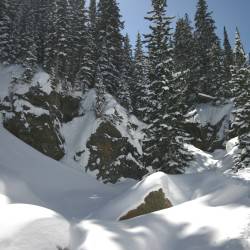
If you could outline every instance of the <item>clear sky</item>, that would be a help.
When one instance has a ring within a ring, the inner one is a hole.
[[[213,11],[213,16],[216,22],[218,36],[222,37],[223,31],[223,26],[226,26],[231,39],[231,43],[234,43],[235,27],[238,26],[241,33],[241,37],[245,47],[246,52],[250,52],[250,0],[207,0],[209,6],[209,10]],[[132,43],[134,43],[135,38],[138,31],[142,33],[147,33],[148,26],[148,22],[143,19],[149,9],[150,11],[151,4],[151,0],[118,0],[123,18],[125,22],[125,32],[129,33]],[[168,0],[168,13],[170,16],[181,17],[187,12],[193,20],[197,0]]]

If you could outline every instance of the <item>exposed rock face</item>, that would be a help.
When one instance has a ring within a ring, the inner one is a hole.
[[[134,209],[130,211],[125,215],[120,218],[120,220],[125,220],[133,218],[139,216],[157,211],[168,208],[172,207],[172,205],[170,201],[166,198],[165,199],[165,195],[162,189],[160,189],[157,191],[150,192],[144,200],[144,203],[143,203],[135,209]]]
[[[94,134],[90,138],[87,144],[90,154],[87,169],[92,171],[97,169],[97,178],[101,178],[105,182],[109,182],[114,183],[118,181],[122,177],[127,178],[140,179],[147,173],[146,169],[142,167],[139,161],[140,156],[135,148],[129,143],[128,138],[122,136],[118,129],[109,121],[103,121],[100,125]]]
[[[76,115],[78,115],[79,107],[79,100],[69,96],[64,96],[54,92],[48,94],[39,89],[39,87],[31,87],[29,91],[23,95],[17,94],[13,96],[11,102],[8,97],[5,100],[7,105],[1,108],[5,110],[4,127],[16,136],[42,153],[54,159],[59,160],[64,156],[64,140],[60,133],[61,122],[71,120]]]

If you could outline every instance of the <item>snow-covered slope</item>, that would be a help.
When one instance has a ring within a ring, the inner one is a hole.
[[[237,179],[228,174],[224,174],[224,168],[207,167],[200,173],[195,173],[195,165],[192,174],[173,176],[166,175],[162,173],[156,173],[147,177],[142,181],[137,183],[129,180],[113,185],[105,185],[96,181],[93,177],[70,168],[41,154],[19,140],[1,127],[0,136],[0,249],[9,250],[56,250],[56,246],[66,247],[69,243],[71,250],[97,250],[101,249],[120,250],[128,250],[132,249],[141,250],[178,250],[184,248],[188,250],[200,249],[211,250],[247,250],[250,246],[249,238],[250,204],[249,196],[250,190],[250,183],[246,180],[242,180],[240,175]],[[123,222],[117,222],[118,218],[130,210],[136,208],[150,192],[159,188],[163,189],[166,196],[174,206],[170,208]],[[211,160],[209,155],[205,155],[196,149],[197,157],[204,157],[203,161]],[[230,154],[221,158],[226,163]],[[21,205],[25,203],[31,205]]]
[[[110,181],[111,179],[115,182],[123,177],[137,178],[143,165],[139,162],[142,154],[142,147],[141,142],[144,136],[143,130],[146,125],[138,120],[134,115],[128,114],[127,110],[120,105],[111,95],[105,94],[105,104],[103,110],[102,117],[96,117],[95,109],[96,103],[96,93],[93,88],[82,97],[80,112],[81,116],[75,118],[70,122],[62,124],[61,134],[65,140],[65,147],[66,153],[62,161],[68,165],[73,161],[77,162],[83,170],[92,170],[94,175],[101,179]],[[127,176],[122,172],[122,168],[126,168]],[[108,152],[104,148],[109,148]],[[115,173],[111,172],[113,168]],[[141,170],[144,174],[146,171]]]

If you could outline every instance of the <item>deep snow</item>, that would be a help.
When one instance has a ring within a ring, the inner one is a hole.
[[[146,250],[177,250],[181,249],[230,250],[250,249],[249,237],[250,205],[249,200],[250,186],[248,181],[240,178],[233,179],[231,174],[224,174],[221,168],[204,169],[201,173],[195,173],[195,166],[193,166],[193,173],[179,176],[171,176],[160,173],[156,173],[147,177],[139,183],[129,180],[113,185],[105,185],[96,181],[93,177],[65,166],[60,163],[48,158],[22,142],[1,127],[0,132],[0,211],[0,245],[0,249],[15,250],[45,250],[56,249],[57,245],[64,247],[69,244],[72,250],[98,250],[103,248],[113,250],[129,249]],[[161,187],[175,207],[123,222],[116,221],[120,216],[139,205],[151,190],[157,190]],[[211,161],[211,156],[204,154],[197,150],[196,157],[202,157],[204,162]],[[218,161],[227,163],[232,156],[232,150]]]

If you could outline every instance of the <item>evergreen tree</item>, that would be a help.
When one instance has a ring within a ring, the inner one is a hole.
[[[239,97],[241,94],[242,90],[242,86],[244,85],[248,78],[247,60],[247,58],[241,41],[239,31],[237,28],[236,32],[235,43],[234,54],[233,52],[234,58],[234,64],[231,68],[231,73],[232,77],[230,83],[231,90],[232,94],[233,97],[237,97],[239,103]]]
[[[188,15],[186,14],[184,18],[179,19],[176,24],[176,30],[174,34],[174,55],[175,69],[178,73],[182,83],[184,84],[183,89],[186,93],[186,99],[190,104],[193,104],[195,87],[194,85],[195,81],[193,73],[195,64],[194,65],[195,59],[194,52],[193,52],[195,45],[195,41],[193,35],[192,29]]]
[[[211,82],[216,82],[216,76],[212,74],[213,70],[211,65],[219,64],[211,61],[215,58],[211,58],[211,51],[213,47],[218,45],[218,38],[215,32],[215,23],[212,17],[212,13],[208,12],[208,8],[206,0],[199,0],[197,5],[197,9],[195,17],[195,38],[196,42],[195,51],[196,55],[195,62],[195,71],[194,69],[196,84],[196,92],[201,92],[207,94],[214,95],[213,89],[217,87],[211,86]]]
[[[103,83],[103,76],[102,76],[100,68],[97,69],[96,86],[96,105],[95,109],[97,118],[98,118],[102,117],[103,113],[103,111],[105,103],[105,87]]]
[[[149,66],[147,65],[149,64],[147,59],[143,51],[143,44],[141,39],[141,35],[142,34],[138,33],[135,47],[134,58],[134,81],[131,87],[131,100],[134,114],[140,119],[144,121],[148,120],[145,114],[145,113],[148,107],[148,97],[149,93],[148,86],[149,88],[148,70]]]
[[[95,66],[93,59],[94,47],[94,43],[92,35],[89,29],[88,22],[87,10],[85,8],[85,1],[79,0],[75,0],[74,9],[74,13],[72,29],[72,44],[74,45],[72,49],[72,53],[70,58],[71,64],[71,69],[70,78],[73,83],[75,80],[75,89],[83,89],[93,87],[94,82]]]
[[[23,3],[22,8],[22,15],[20,20],[21,22],[20,23],[18,39],[19,44],[18,49],[18,63],[22,64],[23,65],[25,70],[23,74],[23,82],[30,82],[34,74],[35,67],[37,64],[37,47],[35,41],[35,27],[34,29],[35,21],[35,15],[34,10],[31,5],[31,1],[27,1]]]
[[[12,35],[13,31],[13,20],[11,14],[11,10],[10,12],[11,6],[10,6],[13,2],[14,1],[6,0],[1,0],[0,3],[0,62],[4,64],[7,64],[12,63],[13,55],[12,53],[13,43]]]
[[[231,86],[234,86],[233,92],[235,99],[235,104],[234,119],[231,131],[233,136],[239,136],[239,153],[235,157],[235,162],[233,169],[236,171],[243,168],[250,167],[250,159],[249,155],[250,151],[250,70],[247,61],[243,46],[240,39],[240,34],[237,28],[236,35],[236,39],[234,53],[234,65],[232,68],[232,77]]]
[[[53,2],[56,0],[35,0],[37,1],[32,1],[32,5],[34,5],[35,15],[35,24],[36,22],[35,29],[35,41],[37,48],[37,58],[38,62],[40,65],[44,65],[45,55],[45,51],[46,41],[48,37],[48,32],[50,28],[49,25],[49,19],[50,11],[53,6]]]
[[[185,17],[178,20],[177,20],[175,33],[174,34],[174,60],[176,65],[176,69],[179,71],[184,71],[193,69],[191,67],[193,63],[194,57],[193,53],[194,45],[195,44],[192,30],[191,23],[187,14],[185,14]]]
[[[131,95],[130,97],[131,92],[131,88],[134,84],[133,79],[134,68],[132,52],[132,46],[131,46],[128,34],[124,37],[123,48],[122,62],[121,78],[121,82],[119,92],[118,94],[119,98],[119,102],[120,102],[122,106],[126,107],[129,112],[132,112]]]
[[[231,68],[234,63],[233,51],[232,50],[229,40],[227,31],[225,27],[224,28],[224,44],[223,42],[224,48],[223,60],[224,74],[224,80],[226,81],[230,81],[232,76],[231,73]]]
[[[104,85],[107,91],[111,94],[117,97],[117,94],[120,87],[121,64],[122,58],[122,44],[123,38],[121,34],[121,29],[123,28],[123,24],[121,21],[120,11],[116,0],[100,0],[98,5],[97,18],[97,32],[98,36],[97,38],[98,58],[99,66],[102,73]]]
[[[236,36],[235,41],[234,58],[234,63],[236,67],[241,68],[241,67],[246,65],[247,59],[243,46],[241,40],[240,35],[240,33],[237,27],[236,29]]]
[[[144,143],[145,160],[146,165],[165,172],[168,173],[181,173],[183,170],[186,164],[183,159],[187,151],[184,148],[183,136],[178,137],[179,131],[178,121],[182,120],[182,115],[178,110],[178,106],[176,103],[178,96],[177,87],[174,76],[174,65],[172,44],[171,37],[171,30],[170,26],[171,18],[167,17],[166,10],[167,5],[165,0],[152,0],[153,11],[149,12],[149,16],[145,18],[151,22],[150,28],[151,30],[151,34],[145,36],[149,50],[150,72],[150,98],[152,109],[150,116],[151,122],[147,130],[148,135]]]

